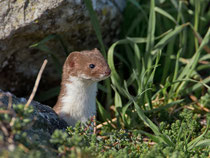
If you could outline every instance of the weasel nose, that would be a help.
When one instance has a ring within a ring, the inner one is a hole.
[[[109,69],[108,68],[105,72],[106,76],[109,76],[111,74],[111,70]]]

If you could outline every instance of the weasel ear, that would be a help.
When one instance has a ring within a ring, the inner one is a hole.
[[[101,52],[96,48],[95,47],[92,51],[96,54],[101,54]]]
[[[75,66],[75,62],[72,60],[71,62],[70,60],[69,66],[73,68]]]
[[[96,48],[95,47],[92,51],[94,52],[94,54],[98,55],[102,57],[103,57],[102,53],[100,52],[101,51]]]
[[[73,53],[69,53],[71,54],[69,55],[67,60],[69,61],[67,61],[69,66],[72,68],[75,66],[75,61],[77,57],[77,53],[75,52],[71,52]]]
[[[96,52],[101,52],[96,48],[94,48],[93,51]]]

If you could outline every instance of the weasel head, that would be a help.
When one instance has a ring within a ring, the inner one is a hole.
[[[67,79],[72,76],[72,77],[76,77],[81,79],[82,80],[87,80],[91,81],[96,82],[103,80],[110,76],[111,72],[111,71],[107,63],[102,55],[99,50],[95,48],[95,49],[89,51],[89,50],[78,52],[72,52],[67,58],[64,64],[63,69],[63,79]]]

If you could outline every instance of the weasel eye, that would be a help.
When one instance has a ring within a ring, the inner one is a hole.
[[[96,66],[94,64],[90,64],[89,67],[90,68],[92,69]]]

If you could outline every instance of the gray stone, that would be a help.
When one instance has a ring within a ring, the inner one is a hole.
[[[23,87],[26,93],[28,93],[32,86],[35,78],[42,63],[45,58],[49,58],[49,62],[44,73],[43,79],[41,84],[51,86],[58,82],[60,75],[56,72],[55,64],[49,56],[50,53],[54,54],[60,63],[61,67],[66,55],[63,47],[58,39],[59,38],[53,38],[45,43],[51,51],[47,53],[36,48],[30,48],[30,46],[42,40],[50,35],[55,34],[62,38],[67,48],[68,52],[75,50],[91,49],[99,46],[93,29],[90,20],[88,12],[82,0],[32,0],[34,1],[26,0],[0,0],[0,88],[14,92],[17,94],[21,95]],[[97,13],[101,28],[104,41],[107,44],[115,40],[116,35],[119,30],[120,19],[121,12],[125,5],[126,0],[92,0],[94,9]]]
[[[34,137],[38,134],[37,138],[42,139],[42,138],[48,140],[55,129],[66,129],[67,125],[67,124],[63,119],[59,118],[52,108],[46,105],[40,104],[39,102],[33,101],[32,101],[30,105],[31,107],[32,105],[34,109],[32,117],[35,118],[36,118],[31,128],[27,130],[28,134],[32,137]],[[10,93],[6,92],[8,93],[3,92],[0,88],[0,106],[8,106],[9,99],[9,95],[11,96],[12,100],[12,104],[26,104],[27,100],[24,98],[19,98]]]

